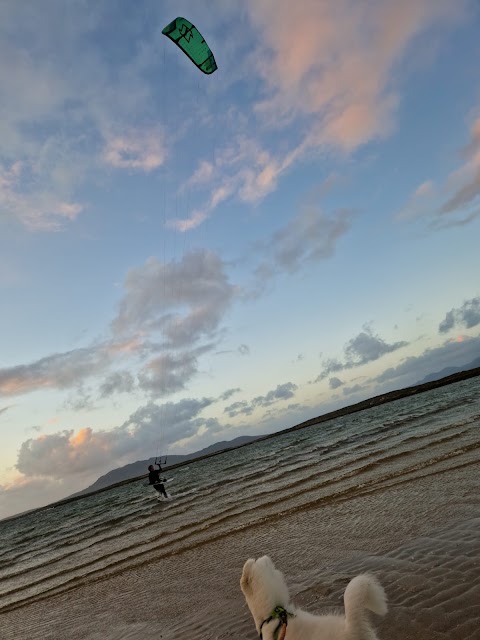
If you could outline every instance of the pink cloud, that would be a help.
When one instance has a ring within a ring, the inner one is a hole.
[[[414,194],[415,197],[422,197],[427,196],[432,194],[434,189],[434,185],[433,181],[429,180],[420,184],[415,191]]]
[[[274,191],[281,176],[309,153],[330,147],[347,155],[370,141],[386,137],[394,130],[396,114],[400,101],[401,66],[413,44],[432,27],[451,27],[466,15],[467,1],[432,0],[368,0],[303,0],[300,4],[287,0],[249,0],[246,4],[249,19],[256,33],[258,43],[249,60],[249,68],[254,69],[263,82],[263,98],[255,105],[253,117],[235,114],[239,135],[217,153],[214,161],[201,162],[190,179],[189,185],[210,187],[210,195],[202,209],[208,215],[225,200],[235,196],[246,203],[255,203]],[[273,129],[281,130],[283,135],[272,145],[267,146],[263,137]],[[296,140],[284,133],[293,124],[297,132]],[[256,129],[255,136],[251,136],[252,118]]]
[[[441,213],[446,214],[454,212],[459,209],[472,205],[477,200],[480,195],[480,118],[477,118],[472,124],[470,130],[470,141],[463,151],[466,160],[460,167],[450,174],[447,181],[447,188],[451,191],[450,196],[441,209]]]
[[[217,208],[220,204],[236,194],[242,202],[254,204],[273,191],[276,187],[280,175],[290,167],[299,155],[299,148],[278,157],[268,151],[255,139],[239,135],[222,149],[218,149],[214,164],[209,163],[207,170],[205,163],[201,163],[190,180],[188,184],[200,184],[198,176],[202,175],[202,183],[211,187],[210,195],[202,211],[195,211],[190,218],[177,222],[169,222],[170,226],[174,226],[182,231],[187,231],[196,227],[209,217],[213,210]]]
[[[446,177],[442,184],[436,186],[431,179],[422,183],[415,189],[404,208],[395,216],[398,220],[415,218],[426,216],[436,216],[436,227],[468,224],[479,216],[478,203],[480,199],[480,118],[476,118],[470,126],[470,140],[462,151],[464,161]],[[455,217],[456,219],[439,222],[440,218]]]
[[[428,180],[421,183],[414,191],[403,208],[395,215],[396,221],[410,220],[430,214],[435,208],[435,198],[438,198],[437,190],[433,181]]]
[[[251,21],[261,34],[262,44],[257,51],[256,63],[269,91],[269,96],[256,106],[272,124],[303,114],[315,117],[309,135],[311,146],[330,144],[349,151],[368,141],[389,134],[399,99],[394,87],[399,64],[413,39],[435,23],[451,21],[463,13],[464,2],[452,3],[447,0],[407,0],[401,3],[396,0],[379,0],[371,2],[359,2],[355,0],[310,0],[292,5],[291,0],[266,0],[262,2],[251,1],[248,5]]]

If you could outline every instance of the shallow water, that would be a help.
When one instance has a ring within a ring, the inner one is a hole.
[[[174,496],[170,502],[158,502],[151,489],[138,482],[59,507],[0,523],[0,621],[2,638],[144,638],[146,633],[168,638],[257,637],[238,585],[245,558],[269,553],[286,576],[297,604],[317,612],[342,604],[341,594],[349,578],[363,570],[373,571],[384,584],[391,604],[385,620],[376,620],[382,638],[468,640],[480,637],[480,545],[479,540],[480,382],[476,378],[252,445],[172,471],[173,481],[167,487]]]

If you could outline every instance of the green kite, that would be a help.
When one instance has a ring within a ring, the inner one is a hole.
[[[203,37],[194,25],[184,18],[178,17],[162,30],[162,34],[166,35],[170,39],[182,50],[203,73],[207,74],[211,74],[218,68],[213,54]]]

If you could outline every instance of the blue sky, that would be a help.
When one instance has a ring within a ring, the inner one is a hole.
[[[239,435],[267,433],[391,389],[405,387],[446,366],[467,364],[480,355],[480,294],[478,258],[480,223],[480,19],[475,2],[438,0],[302,1],[274,0],[162,2],[6,2],[0,8],[0,287],[3,303],[0,318],[0,517],[45,504],[85,487],[109,469],[158,453],[185,453]],[[199,28],[214,52],[219,70],[206,77],[160,32],[177,14],[187,17]]]

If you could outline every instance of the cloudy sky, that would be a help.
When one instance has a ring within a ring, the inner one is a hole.
[[[480,52],[478,3],[465,0],[259,0],[121,1],[5,0],[0,4],[0,397],[0,517],[54,501],[84,487],[112,468],[157,454],[192,452],[219,440],[271,432],[384,391],[405,387],[444,367],[467,364],[480,355]],[[179,14],[196,24],[214,51],[219,71],[206,77],[160,30]]]

